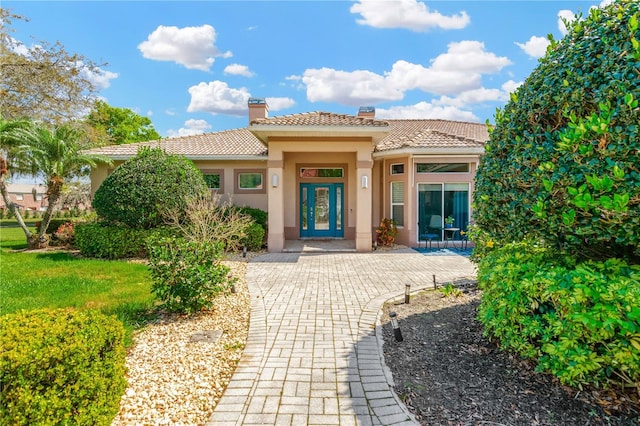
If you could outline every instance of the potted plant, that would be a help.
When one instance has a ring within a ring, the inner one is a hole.
[[[452,216],[448,216],[447,218],[446,216],[444,223],[445,221],[445,228],[452,228],[455,221],[454,217]]]

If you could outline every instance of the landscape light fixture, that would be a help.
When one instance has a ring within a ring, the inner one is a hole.
[[[403,341],[403,337],[398,323],[397,316],[395,312],[390,312],[389,315],[394,333],[395,340],[398,342],[402,342]]]
[[[405,283],[405,292],[404,294],[405,298],[404,302],[405,304],[409,304],[410,302],[410,289],[411,285],[407,283],[406,285]]]
[[[377,250],[378,246],[378,242],[376,239],[373,244],[373,249],[374,251]]]
[[[247,254],[247,247],[246,244],[243,248],[242,257],[245,258],[246,258]]]

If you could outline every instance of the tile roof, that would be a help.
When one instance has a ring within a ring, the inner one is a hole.
[[[137,153],[139,147],[158,147],[170,153],[185,156],[192,159],[215,157],[262,156],[267,157],[267,147],[247,129],[243,128],[202,134],[129,144],[106,146],[89,150],[88,152],[102,154],[112,157],[134,157]]]
[[[489,137],[486,124],[433,119],[413,120],[387,120],[391,130],[389,134],[378,143],[375,150],[379,152],[407,148],[482,148]]]
[[[252,120],[250,125],[289,126],[352,126],[375,127],[385,127],[389,125],[386,121],[350,115],[316,111],[314,112],[295,114],[282,116],[278,116],[270,118],[261,118]]]
[[[481,148],[489,138],[486,124],[434,119],[400,119],[378,120],[370,118],[322,112],[307,113],[252,120],[251,126],[346,126],[386,128],[390,131],[377,145],[375,150],[379,152],[410,148]],[[246,128],[236,129],[132,144],[107,146],[93,149],[88,152],[104,154],[114,158],[126,158],[135,156],[139,147],[144,146],[160,147],[170,153],[183,155],[192,159],[219,157],[253,157],[258,156],[267,158],[268,153],[267,146]]]

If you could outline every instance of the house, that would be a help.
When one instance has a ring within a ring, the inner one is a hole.
[[[235,205],[246,205],[268,211],[268,251],[281,252],[287,240],[310,239],[341,239],[353,241],[357,252],[370,251],[376,236],[375,229],[385,217],[395,220],[398,226],[397,243],[416,247],[424,224],[438,223],[442,227],[443,217],[454,216],[456,228],[466,229],[471,217],[471,197],[476,169],[488,137],[487,127],[483,124],[434,119],[376,119],[374,107],[361,107],[356,115],[315,112],[269,117],[266,100],[252,97],[248,102],[249,124],[246,128],[125,145],[101,147],[91,151],[112,157],[116,165],[136,155],[139,146],[159,147],[171,153],[183,155],[192,160],[203,173],[210,187],[222,194],[230,194]],[[106,165],[92,170],[91,180],[94,193],[110,172]]]
[[[7,193],[8,191],[10,201],[16,205],[19,211],[24,212],[25,210],[36,211],[45,211],[47,206],[46,195],[46,186],[42,185],[37,185],[17,183],[9,183],[7,186]],[[3,198],[0,196],[0,210],[4,210],[7,209]]]

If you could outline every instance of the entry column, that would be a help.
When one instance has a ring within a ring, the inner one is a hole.
[[[284,225],[284,197],[283,164],[283,160],[268,160],[268,179],[267,183],[268,187],[268,252],[283,252],[285,242]]]
[[[356,218],[356,250],[359,252],[371,252],[372,244],[372,171],[373,161],[369,159],[363,160],[358,159],[357,164]],[[362,154],[358,152],[359,157]],[[370,153],[366,154],[370,157]]]

